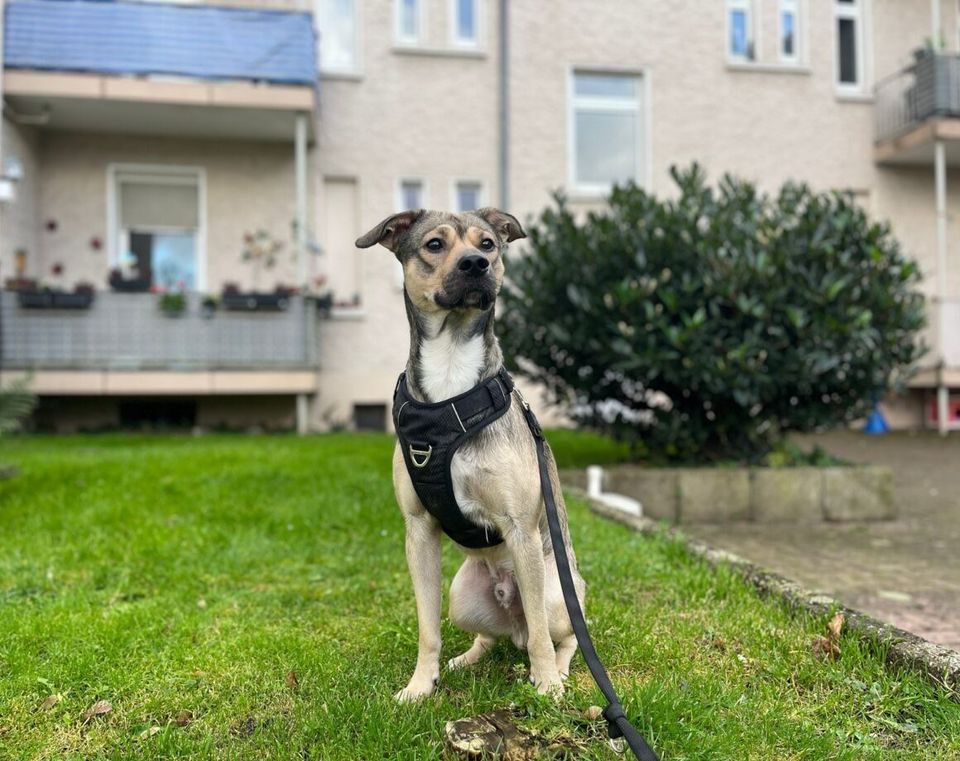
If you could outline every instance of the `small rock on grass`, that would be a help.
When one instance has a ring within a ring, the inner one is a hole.
[[[45,711],[49,710],[62,700],[63,696],[59,693],[55,693],[48,696],[40,705],[38,710]]]
[[[143,731],[139,734],[139,739],[142,740],[148,739],[161,731],[161,727],[157,726],[152,726],[147,729]]]
[[[112,704],[106,700],[99,700],[90,706],[80,717],[82,722],[86,723],[96,716],[103,715],[112,711]]]

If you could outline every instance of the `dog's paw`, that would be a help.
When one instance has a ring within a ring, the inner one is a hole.
[[[411,679],[407,686],[395,694],[395,700],[402,703],[415,701],[427,697],[432,694],[438,681],[438,677],[431,677],[423,678],[419,677],[415,674]]]
[[[564,686],[560,673],[555,671],[551,673],[537,674],[531,673],[530,680],[536,688],[538,693],[542,695],[550,694],[555,698],[560,698],[564,693]]]

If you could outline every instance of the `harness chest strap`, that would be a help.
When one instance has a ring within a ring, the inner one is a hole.
[[[416,492],[422,504],[437,520],[445,533],[462,547],[479,548],[494,546],[502,542],[502,538],[495,528],[477,524],[465,516],[455,497],[451,472],[452,458],[461,445],[508,411],[514,386],[512,379],[502,368],[498,373],[465,393],[439,403],[424,403],[414,399],[408,391],[405,374],[399,377],[394,395],[393,415],[395,427],[407,469]]]

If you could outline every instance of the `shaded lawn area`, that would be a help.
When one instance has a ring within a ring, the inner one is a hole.
[[[88,436],[4,440],[0,460],[18,463],[21,475],[0,484],[0,758],[127,758],[131,757],[377,759],[439,758],[445,721],[517,703],[529,712],[522,723],[550,735],[570,735],[582,744],[575,758],[616,758],[581,715],[601,700],[579,655],[560,704],[538,697],[526,681],[527,657],[504,642],[473,670],[442,673],[437,695],[421,704],[397,706],[390,697],[410,677],[416,650],[416,617],[403,554],[402,523],[393,499],[389,474],[392,439],[381,435],[337,434],[304,438],[219,436],[202,437]],[[667,539],[645,537],[594,516],[576,501],[570,508],[573,539],[589,589],[587,607],[594,639],[634,721],[667,759],[790,759],[955,758],[960,756],[960,707],[915,675],[887,671],[880,656],[844,636],[839,661],[821,661],[810,649],[825,621],[792,617],[727,573],[711,571]],[[468,647],[471,638],[444,623],[443,661]],[[582,455],[570,433],[558,436],[561,466]],[[112,711],[83,723],[80,715],[97,700],[110,700]],[[446,542],[443,557],[447,583],[458,563],[459,554]],[[63,698],[47,710],[41,704],[53,693]]]

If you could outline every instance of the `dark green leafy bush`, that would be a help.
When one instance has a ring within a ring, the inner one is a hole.
[[[546,385],[555,400],[571,406],[575,419],[634,441],[641,439],[651,455],[674,460],[759,459],[788,433],[832,426],[863,416],[920,355],[916,334],[924,323],[923,299],[914,288],[920,277],[917,265],[902,255],[887,226],[871,222],[847,193],[814,193],[806,185],[786,184],[775,197],[760,193],[752,184],[724,176],[715,190],[707,186],[701,167],[672,172],[681,192],[675,200],[658,200],[633,184],[613,189],[608,209],[578,223],[559,196],[530,229],[530,254],[512,259],[503,299],[504,348],[521,373]]]

